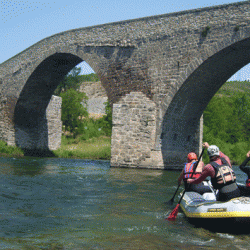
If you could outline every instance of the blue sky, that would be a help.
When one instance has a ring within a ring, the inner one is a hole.
[[[0,8],[1,15],[0,58],[0,64],[37,42],[47,37],[60,32],[72,29],[125,20],[180,11],[205,7],[236,2],[229,0],[165,0],[112,0],[72,0],[68,1],[64,0],[28,1],[1,1]],[[247,65],[235,74],[230,80],[245,80],[250,79],[250,67]],[[94,72],[86,63],[81,64],[83,74]]]

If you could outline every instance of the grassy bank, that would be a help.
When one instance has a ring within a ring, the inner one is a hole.
[[[81,140],[77,139],[69,138],[63,135],[62,140],[61,148],[57,150],[52,151],[55,157],[63,158],[84,159],[91,159],[96,160],[100,159],[105,160],[110,160],[111,156],[111,138],[102,136],[97,138],[97,137],[92,138],[87,140]],[[229,156],[233,165],[240,165],[246,157],[246,152],[249,151],[249,143],[245,142],[240,142],[233,144],[225,143],[219,139],[213,138],[212,143],[217,145],[225,154]],[[26,152],[21,149],[17,147],[11,146],[7,146],[7,142],[0,141],[0,157],[8,157],[21,158],[26,156]],[[205,151],[203,156],[203,160],[206,164],[210,161]]]
[[[51,156],[56,157],[63,158],[86,159],[93,159],[93,160],[97,159],[110,160],[111,156],[111,138],[102,136],[98,138],[92,138],[88,140],[84,140],[80,141],[77,139],[67,138],[66,136],[62,136],[62,142],[61,147],[57,150],[52,151]],[[12,146],[8,146],[6,142],[0,140],[0,157],[7,157],[22,158],[26,156],[31,156],[29,153],[29,155],[23,150],[17,147]],[[39,154],[34,155],[31,155],[37,158]],[[43,157],[49,157],[48,154]]]
[[[111,156],[111,138],[109,137],[101,136],[97,138],[96,137],[86,140],[82,140],[70,138],[63,135],[62,137],[62,141],[61,146],[58,150],[53,151],[56,157],[65,158],[69,158],[90,159],[97,159],[110,160]]]
[[[13,146],[8,146],[6,142],[2,141],[0,141],[0,156],[3,157],[12,157],[17,158],[24,157],[24,151],[21,149],[17,147]]]

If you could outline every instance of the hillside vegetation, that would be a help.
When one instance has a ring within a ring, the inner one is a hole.
[[[213,97],[203,113],[204,117],[204,122],[203,141],[207,141],[210,145],[214,144],[218,146],[222,152],[229,156],[233,163],[237,165],[241,163],[245,159],[247,151],[250,150],[250,81],[231,81],[225,83]],[[205,162],[209,161],[207,156],[205,153],[204,158]]]

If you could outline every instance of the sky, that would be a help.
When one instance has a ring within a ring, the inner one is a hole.
[[[126,20],[181,11],[238,2],[235,0],[173,0],[72,0],[68,1],[64,0],[28,1],[12,1],[1,1],[0,8],[1,17],[0,24],[1,29],[0,44],[0,64],[41,40],[54,34],[73,29]],[[250,80],[250,65],[247,65],[228,80]],[[79,65],[82,69],[81,74],[86,74],[93,73],[93,70],[84,62]]]

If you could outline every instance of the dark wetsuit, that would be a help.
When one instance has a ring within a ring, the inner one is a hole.
[[[245,158],[247,159],[239,166],[242,171],[248,175],[248,179],[250,179],[250,166],[246,166],[246,165],[250,159],[250,157],[247,157],[249,158]]]
[[[198,193],[202,195],[203,194],[208,192],[212,192],[212,191],[209,186],[203,184],[203,182],[198,184],[188,184],[188,183],[184,181],[185,189],[187,191],[193,191]]]
[[[246,181],[246,186],[244,187],[239,185],[240,191],[241,191],[241,195],[246,196],[250,196],[250,166],[246,166],[246,165],[250,159],[250,157],[247,157],[245,161],[239,166],[242,171],[247,174],[248,178]]]

